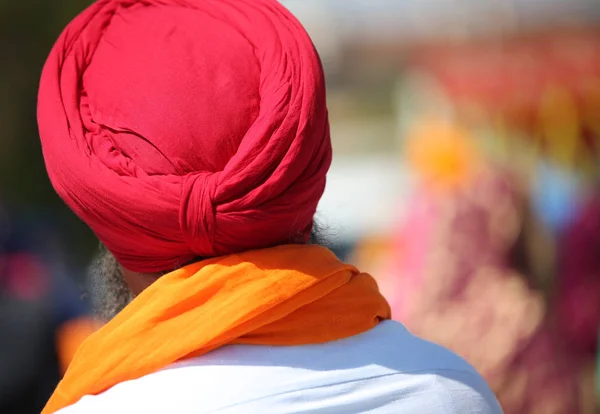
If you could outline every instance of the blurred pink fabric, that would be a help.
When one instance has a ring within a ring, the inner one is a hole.
[[[544,297],[530,287],[527,277],[512,265],[511,260],[523,226],[524,201],[514,180],[502,172],[487,168],[470,187],[442,195],[420,191],[416,193],[409,213],[400,228],[397,243],[401,252],[390,267],[395,283],[392,290],[387,292],[393,311],[394,318],[404,323],[416,334],[448,347],[467,359],[486,377],[507,414],[580,413],[578,384],[582,366],[579,359],[566,350],[564,341],[549,322]]]
[[[600,326],[600,194],[597,193],[590,197],[566,231],[561,244],[561,268],[558,293],[558,319],[562,334],[569,342],[569,346],[579,351],[593,356],[598,351],[598,330]]]

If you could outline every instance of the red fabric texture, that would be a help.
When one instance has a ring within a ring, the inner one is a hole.
[[[322,67],[312,42],[300,23],[275,0],[100,0],[89,7],[68,25],[53,48],[42,73],[38,105],[39,129],[49,177],[58,194],[92,230],[125,267],[133,271],[152,272],[174,269],[198,257],[211,257],[287,243],[302,243],[308,239],[317,205],[325,186],[325,175],[332,160]]]

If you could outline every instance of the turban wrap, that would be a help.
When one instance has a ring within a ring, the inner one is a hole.
[[[98,0],[69,24],[53,47],[42,73],[38,104],[38,120],[43,152],[49,177],[58,194],[93,231],[126,269],[142,272],[169,271],[199,257],[212,257],[281,244],[307,242],[312,226],[312,219],[325,186],[325,175],[332,160],[322,67],[311,40],[298,21],[280,4],[273,0]]]

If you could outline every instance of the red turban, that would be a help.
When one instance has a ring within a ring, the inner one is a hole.
[[[312,227],[312,219],[325,185],[325,175],[332,160],[322,67],[311,40],[298,21],[276,0],[102,0],[93,4],[67,26],[52,50],[42,74],[38,107],[38,122],[48,174],[57,192],[128,270],[146,272],[171,270],[198,257],[211,257],[286,243],[306,242]]]

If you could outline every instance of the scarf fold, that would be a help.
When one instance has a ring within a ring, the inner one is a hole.
[[[121,382],[142,377],[179,360],[199,356],[227,344],[297,345],[321,343],[349,337],[371,329],[381,320],[391,318],[389,305],[379,292],[374,278],[340,261],[327,249],[315,246],[290,245],[211,259],[190,265],[163,276],[138,296],[117,316],[85,341],[76,354],[72,364],[42,413],[49,414],[75,403],[84,396],[98,394]]]

